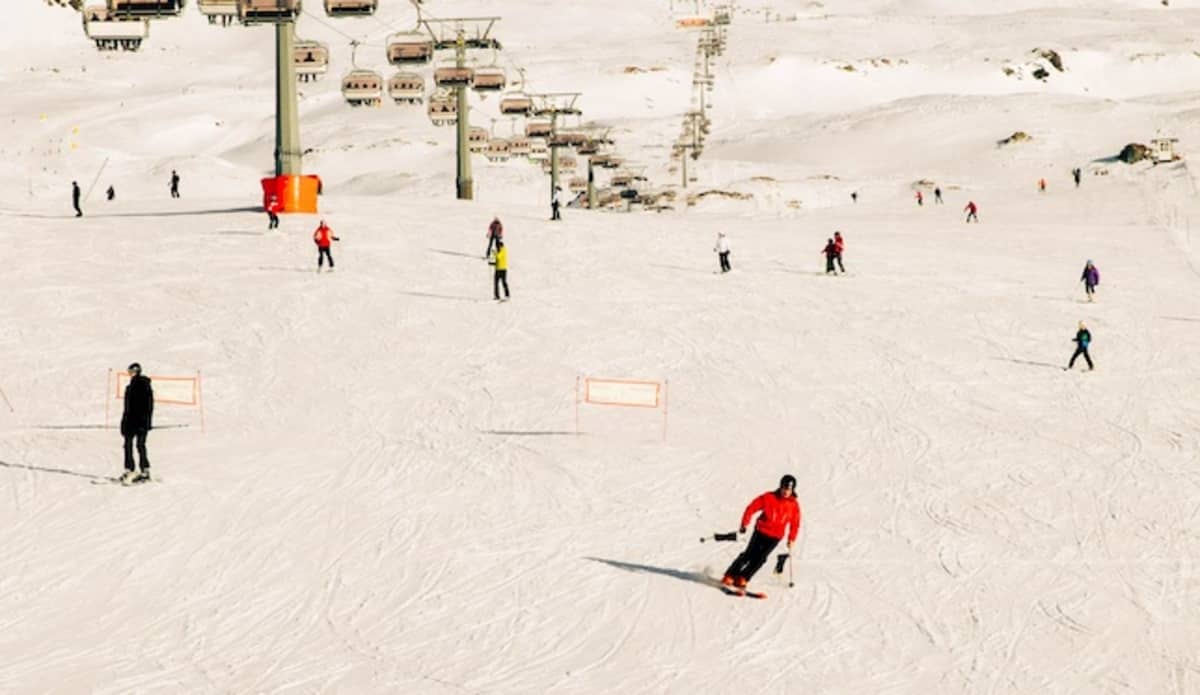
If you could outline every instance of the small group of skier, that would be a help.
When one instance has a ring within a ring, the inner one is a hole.
[[[842,274],[846,273],[842,259],[845,247],[845,243],[840,231],[835,231],[834,237],[827,239],[827,243],[821,252],[825,255],[826,262],[825,273],[837,275],[838,271],[835,268],[835,262]]]
[[[72,181],[72,206],[75,212],[75,217],[83,217],[83,212],[81,206],[82,191],[77,181]],[[171,177],[169,183],[169,190],[172,198],[180,198],[179,188],[180,178],[176,170],[172,170]],[[107,201],[113,201],[116,195],[114,186],[110,185],[107,189],[105,193]]]
[[[511,297],[507,281],[508,259],[508,252],[503,240],[503,225],[496,215],[489,225],[487,233],[488,245],[484,257],[493,268],[493,294],[496,301],[506,301]],[[502,285],[504,290],[504,299],[501,300],[500,291]]]

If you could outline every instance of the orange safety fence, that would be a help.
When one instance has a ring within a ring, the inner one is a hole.
[[[657,409],[661,406],[663,413],[663,439],[666,440],[668,417],[667,382],[621,379],[606,379],[587,377],[577,377],[575,406],[576,434],[579,434],[579,405],[583,403],[595,405]]]
[[[145,375],[151,379],[155,405],[175,405],[196,407],[199,411],[201,427],[201,431],[205,432],[205,420],[202,395],[202,376],[198,370],[193,376],[181,376]],[[110,368],[108,372],[105,401],[105,426],[108,427],[110,418],[110,406],[113,400],[123,400],[125,389],[132,379],[126,370],[115,370]]]

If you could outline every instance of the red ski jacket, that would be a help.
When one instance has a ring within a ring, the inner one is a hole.
[[[488,238],[495,238],[500,239],[503,235],[503,225],[498,220],[494,220],[488,227]]]
[[[313,238],[319,248],[329,248],[331,245],[331,240],[336,240],[338,237],[333,236],[331,228],[321,224],[314,233]]]
[[[801,521],[801,511],[797,499],[793,496],[784,498],[779,496],[775,490],[761,494],[755,498],[744,511],[740,526],[744,528],[748,525],[751,518],[755,513],[762,512],[754,528],[762,534],[780,540],[788,528],[788,544],[795,541]]]

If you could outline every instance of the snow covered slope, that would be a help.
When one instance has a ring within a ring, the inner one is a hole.
[[[1188,162],[1131,166],[1110,161],[1129,142],[1147,142],[1158,131],[1180,139],[1185,158],[1199,138],[1200,47],[1187,31],[1200,17],[1193,3],[982,0],[741,2],[717,65],[712,134],[694,182],[669,214],[566,213],[562,224],[546,222],[547,182],[533,165],[474,162],[479,201],[454,202],[452,132],[430,126],[420,110],[348,108],[337,89],[357,38],[360,65],[383,69],[381,41],[412,25],[408,4],[385,0],[376,19],[305,16],[298,34],[331,42],[335,64],[324,81],[301,86],[306,168],[327,180],[322,215],[339,236],[336,273],[316,274],[310,236],[316,216],[289,216],[272,232],[255,206],[257,181],[272,164],[270,30],[209,27],[194,11],[157,25],[139,54],[100,55],[80,36],[77,16],[23,1],[0,30],[0,383],[14,412],[0,411],[0,693],[1200,693],[1200,229]],[[526,68],[531,89],[581,91],[586,120],[609,124],[621,150],[662,187],[674,185],[667,149],[688,106],[696,37],[674,29],[669,4],[428,1],[434,16],[497,12],[508,59]],[[770,595],[763,603],[726,597],[709,585],[741,548],[696,539],[736,527],[743,506],[788,472],[797,477],[804,516],[794,588],[765,568],[753,583]],[[120,436],[104,428],[103,384],[108,369],[139,361],[152,374],[203,374],[205,432],[195,411],[161,405],[148,445],[161,483],[128,489],[106,483],[120,471]],[[669,380],[669,432],[660,442],[661,414],[583,408],[575,436],[578,375]],[[512,302],[493,303],[484,255],[487,222],[500,215],[510,248]],[[1095,372],[1062,372],[1081,319],[1094,333]],[[819,251],[835,229],[843,231],[848,276],[825,277]],[[1089,257],[1101,270],[1098,302],[1086,304],[1076,278]],[[1055,49],[1066,70],[1033,79],[1034,49]],[[945,190],[946,204],[916,207],[913,186],[925,179]],[[727,231],[734,272],[718,276],[712,239]],[[77,221],[69,208],[70,180],[93,189]],[[964,226],[960,209],[975,200],[983,223]],[[711,190],[750,194],[749,200],[685,195]],[[167,197],[173,168],[183,176],[181,199]],[[1032,140],[999,146],[1016,130]]]

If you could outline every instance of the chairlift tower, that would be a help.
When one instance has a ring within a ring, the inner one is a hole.
[[[455,65],[458,70],[466,69],[467,50],[498,50],[502,48],[499,42],[489,35],[499,17],[475,17],[471,18],[419,19],[421,24],[431,36],[435,50],[453,50],[455,54]],[[470,126],[468,96],[469,83],[464,81],[454,86],[457,106],[456,141],[457,157],[456,194],[458,200],[473,200],[473,184],[468,136]]]
[[[582,94],[577,92],[560,92],[553,93],[529,94],[534,102],[533,114],[540,117],[549,116],[551,127],[549,142],[551,169],[551,178],[550,191],[552,196],[558,187],[559,177],[559,156],[558,152],[562,145],[555,143],[559,116],[573,115],[577,116],[582,115],[582,111],[576,107],[575,103]]]

